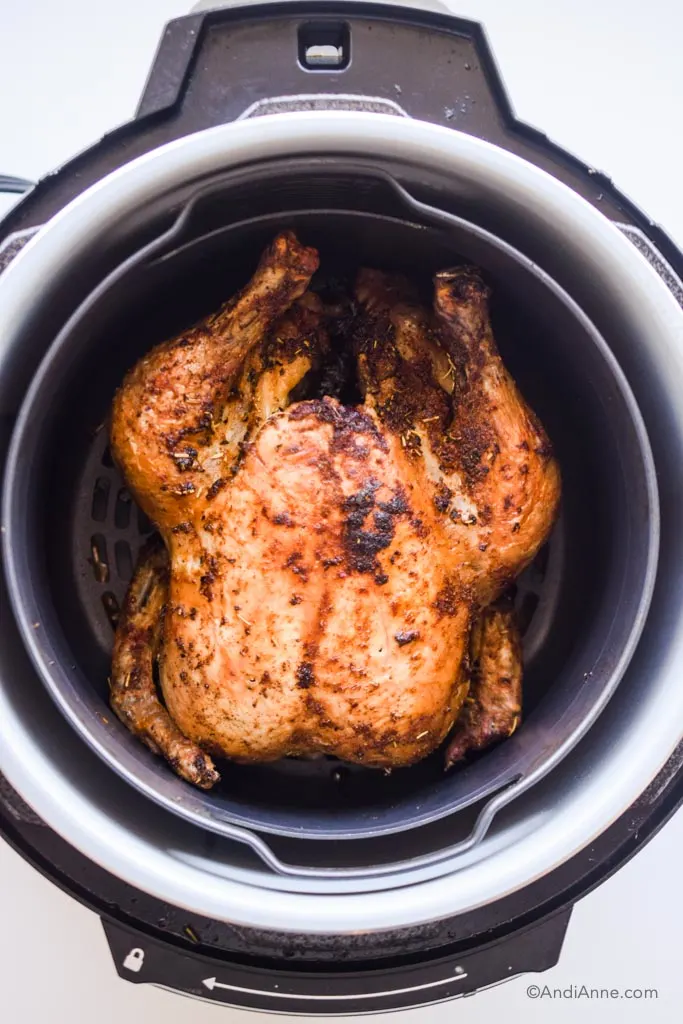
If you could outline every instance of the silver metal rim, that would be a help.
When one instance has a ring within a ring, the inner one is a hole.
[[[680,741],[683,716],[683,691],[679,684],[683,637],[672,639],[665,664],[652,684],[647,702],[624,725],[621,742],[592,760],[580,781],[568,782],[559,797],[534,797],[535,809],[523,825],[489,843],[486,859],[464,859],[448,877],[403,888],[400,901],[390,890],[336,897],[270,891],[266,899],[248,882],[210,874],[211,862],[186,859],[133,834],[75,787],[38,743],[0,688],[0,770],[49,825],[87,856],[130,883],[162,899],[210,917],[284,931],[343,932],[397,928],[451,916],[500,898],[554,869],[593,840],[642,793]],[[615,294],[641,334],[668,359],[671,391],[683,391],[683,319],[677,305],[651,268],[614,226],[560,182],[505,151],[451,130],[391,116],[339,112],[282,114],[215,128],[168,145],[129,164],[92,187],[61,212],[31,241],[0,281],[0,335],[9,340],[20,332],[37,294],[57,288],[73,257],[84,257],[102,233],[162,191],[225,168],[286,154],[332,152],[396,158],[423,166],[436,165],[460,178],[475,176],[492,194],[521,209],[526,218],[552,222],[570,258],[582,259],[603,287]]]

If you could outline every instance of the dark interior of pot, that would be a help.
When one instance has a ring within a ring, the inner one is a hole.
[[[181,228],[156,252],[110,282],[68,325],[38,377],[21,421],[21,461],[15,458],[13,506],[25,554],[13,597],[29,621],[40,622],[42,673],[58,702],[89,743],[133,784],[169,807],[215,832],[230,821],[267,832],[315,838],[368,837],[418,826],[449,814],[552,762],[585,730],[613,691],[639,630],[653,530],[647,445],[627,386],[601,339],[535,268],[460,223],[422,224],[379,179],[349,179],[320,172],[317,193],[312,170],[306,177],[305,204],[300,178],[280,170],[277,190],[258,189],[258,182],[216,189],[186,214]],[[208,794],[192,790],[122,728],[107,707],[107,687],[114,625],[140,545],[153,527],[135,506],[108,452],[106,420],[112,397],[126,370],[153,344],[176,333],[216,307],[249,278],[262,249],[280,227],[294,227],[304,242],[319,247],[322,265],[314,287],[337,287],[361,264],[402,271],[417,280],[428,298],[433,272],[466,260],[478,262],[491,286],[494,331],[504,360],[553,441],[563,474],[563,513],[548,543],[518,582],[516,599],[525,648],[524,723],[509,740],[445,774],[441,750],[412,768],[386,773],[346,765],[331,758],[292,759],[261,766],[221,765],[222,783]]]

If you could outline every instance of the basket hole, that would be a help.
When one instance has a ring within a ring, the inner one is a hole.
[[[131,495],[127,488],[121,488],[118,492],[116,502],[114,516],[115,526],[120,529],[124,529],[128,527],[131,517],[132,499]]]
[[[138,509],[138,529],[141,535],[146,535],[152,532],[154,527],[150,520],[142,510]]]
[[[131,550],[129,544],[123,540],[118,540],[115,545],[115,559],[118,577],[126,582],[132,578],[133,572],[133,564]]]
[[[116,630],[120,616],[120,607],[117,599],[114,593],[107,591],[102,596],[102,603],[109,622],[113,630]]]
[[[95,579],[98,583],[107,583],[110,577],[110,572],[108,560],[106,539],[103,535],[98,533],[92,536],[90,544],[91,552],[91,556],[89,560],[92,566]]]
[[[113,468],[114,464],[109,445],[106,445],[104,449],[102,454],[101,461],[102,465],[108,468]]]
[[[531,592],[527,592],[523,598],[517,616],[518,627],[521,636],[524,636],[528,630],[539,603],[540,598],[538,594]]]
[[[106,518],[109,499],[110,487],[110,481],[106,478],[97,478],[93,491],[91,511],[92,519],[98,522],[103,522]]]

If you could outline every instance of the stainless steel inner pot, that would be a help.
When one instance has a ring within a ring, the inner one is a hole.
[[[147,221],[165,217],[164,198],[231,169],[282,158],[350,157],[410,171],[441,210],[467,212],[467,219],[521,251],[557,281],[606,339],[637,400],[649,434],[662,493],[662,541],[668,555],[656,572],[652,558],[647,564],[636,599],[645,600],[654,581],[654,598],[642,637],[624,677],[598,721],[559,766],[498,813],[480,821],[475,843],[470,842],[478,808],[409,833],[399,865],[384,847],[345,842],[342,860],[353,872],[331,871],[329,844],[302,847],[296,839],[268,839],[281,863],[305,864],[307,871],[278,873],[268,869],[245,848],[201,830],[154,806],[97,759],[64,722],[32,674],[28,685],[7,667],[0,696],[1,770],[49,824],[90,857],[142,889],[197,912],[259,927],[337,932],[394,927],[454,915],[516,889],[566,859],[597,835],[642,792],[680,739],[676,668],[680,639],[670,620],[680,614],[676,568],[680,552],[672,520],[679,479],[680,418],[674,401],[680,378],[681,312],[660,279],[619,231],[561,183],[512,155],[463,135],[400,117],[330,112],[279,115],[211,130],[169,145],[124,167],[79,197],[39,233],[0,281],[0,329],[7,343],[0,366],[0,401],[11,410],[27,379],[26,363],[57,335],[77,303],[73,280],[83,298],[122,261],[132,224],[144,209]],[[3,535],[10,580],[17,550],[10,531]],[[656,501],[653,490],[634,485],[632,502]],[[23,636],[36,658],[39,629]],[[16,512],[7,488],[3,524]],[[397,883],[405,887],[399,902],[389,892]],[[257,897],[264,888],[271,890],[267,901]]]

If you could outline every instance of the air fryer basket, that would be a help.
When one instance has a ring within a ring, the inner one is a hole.
[[[7,489],[12,524],[14,601],[44,681],[75,727],[118,772],[164,806],[212,831],[230,835],[235,823],[262,832],[306,838],[368,838],[424,825],[478,802],[515,783],[521,787],[551,768],[583,734],[614,690],[637,639],[647,608],[657,536],[656,495],[647,439],[628,386],[601,338],[568,297],[525,257],[456,214],[468,212],[466,202],[450,201],[446,212],[422,204],[415,196],[430,197],[406,168],[387,170],[352,161],[288,161],[225,175],[201,188],[162,198],[133,224],[120,225],[106,276],[65,327],[35,379],[18,422],[8,466]],[[182,329],[230,295],[249,276],[263,246],[283,226],[292,226],[322,253],[318,288],[347,275],[360,263],[401,270],[418,277],[428,293],[432,272],[465,259],[482,265],[493,288],[493,323],[504,358],[521,388],[546,425],[563,469],[563,512],[549,542],[518,582],[517,601],[525,643],[525,722],[513,737],[465,766],[443,773],[442,752],[389,776],[329,759],[284,761],[259,767],[225,765],[222,784],[208,795],[191,789],[127,733],[107,708],[107,679],[116,609],[120,606],[138,549],[151,526],[136,509],[107,451],[106,418],[112,396],[126,369],[152,344]]]

